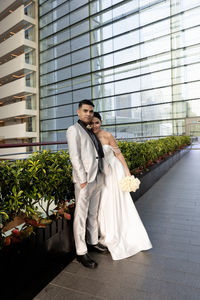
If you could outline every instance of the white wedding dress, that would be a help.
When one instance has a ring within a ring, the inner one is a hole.
[[[102,190],[99,209],[98,218],[100,238],[100,243],[107,246],[113,260],[123,259],[133,255],[143,250],[147,250],[153,247],[152,246],[151,242],[139,216],[129,192],[122,192],[119,188],[119,183],[121,179],[125,177],[125,172],[122,164],[114,154],[115,149],[108,145],[103,145],[105,163],[107,166],[107,174],[105,177],[105,184]]]

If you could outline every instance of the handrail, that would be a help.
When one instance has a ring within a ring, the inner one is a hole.
[[[59,141],[55,142],[41,142],[27,143],[23,143],[13,144],[15,143],[11,144],[13,143],[9,144],[0,144],[0,148],[11,148],[20,147],[35,146],[50,145],[65,144],[67,144],[67,141]]]

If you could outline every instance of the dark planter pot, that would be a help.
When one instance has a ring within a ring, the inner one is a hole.
[[[36,249],[37,247],[42,248],[44,252],[46,252],[54,254],[63,254],[68,253],[74,250],[75,246],[74,247],[73,228],[73,220],[67,220],[63,218],[60,219],[56,220],[55,220],[50,224],[44,228],[36,228],[36,232],[34,240]]]
[[[149,168],[149,171],[142,173],[144,174],[139,175],[135,175],[135,177],[139,178],[141,182],[140,187],[135,193],[133,192],[130,193],[134,202],[135,202],[147,191],[152,187],[154,183],[158,181],[166,172],[190,150],[190,146],[186,147],[186,148],[179,150],[171,156],[165,159],[158,164],[155,164]]]
[[[44,228],[37,228],[35,234],[33,234],[28,238],[19,243],[4,247],[0,252],[1,276],[2,277],[1,284],[1,293],[2,299],[17,299],[24,300],[33,299],[36,294],[42,289],[70,262],[75,258],[73,231],[73,220],[68,221],[63,218],[58,220],[55,220]],[[9,285],[12,288],[5,288]]]

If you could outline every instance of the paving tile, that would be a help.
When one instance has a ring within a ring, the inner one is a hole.
[[[77,300],[101,300],[106,299],[101,297],[96,297],[87,293],[79,292],[76,290],[71,290],[60,286],[54,285],[50,283],[47,287],[44,288],[42,292],[35,297],[34,300]]]
[[[160,295],[162,297],[180,300],[186,299],[182,298],[189,295],[192,290],[193,299],[199,299],[199,290],[190,286],[186,286],[182,284],[178,284],[177,282],[172,282],[165,280],[160,280],[150,277],[145,277],[134,273],[131,277],[129,272],[122,272],[117,274],[116,271],[97,269],[93,272],[89,272],[92,270],[85,270],[83,267],[83,273],[79,271],[78,273],[74,274],[66,272],[62,272],[57,278],[53,280],[52,284],[58,286],[84,293],[97,297],[97,296],[109,299],[121,299],[117,297],[122,293],[122,290],[126,291],[127,299],[131,299],[131,296],[133,296],[134,290],[138,290],[144,293],[152,293]],[[144,270],[144,275],[146,272]]]
[[[133,261],[146,265],[150,265],[161,268],[168,270],[171,270],[171,272],[176,271],[184,272],[189,273],[196,276],[200,276],[200,264],[192,262],[179,259],[179,260],[169,257],[165,257],[161,254],[157,254],[155,255],[151,253],[145,253],[146,255],[142,254],[144,253],[140,253],[135,256],[128,258],[127,260]]]

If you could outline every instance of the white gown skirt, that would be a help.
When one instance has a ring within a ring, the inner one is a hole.
[[[122,178],[124,178],[125,174],[124,168],[121,162],[116,157],[110,145],[104,145],[103,147],[106,161],[109,166],[109,171],[105,178],[105,184],[102,190],[100,204],[99,208],[98,219],[100,238],[100,242],[108,248],[113,260],[120,260],[131,256],[143,250],[147,250],[153,247],[152,245],[131,197],[129,192],[122,192],[119,188],[119,183]]]

